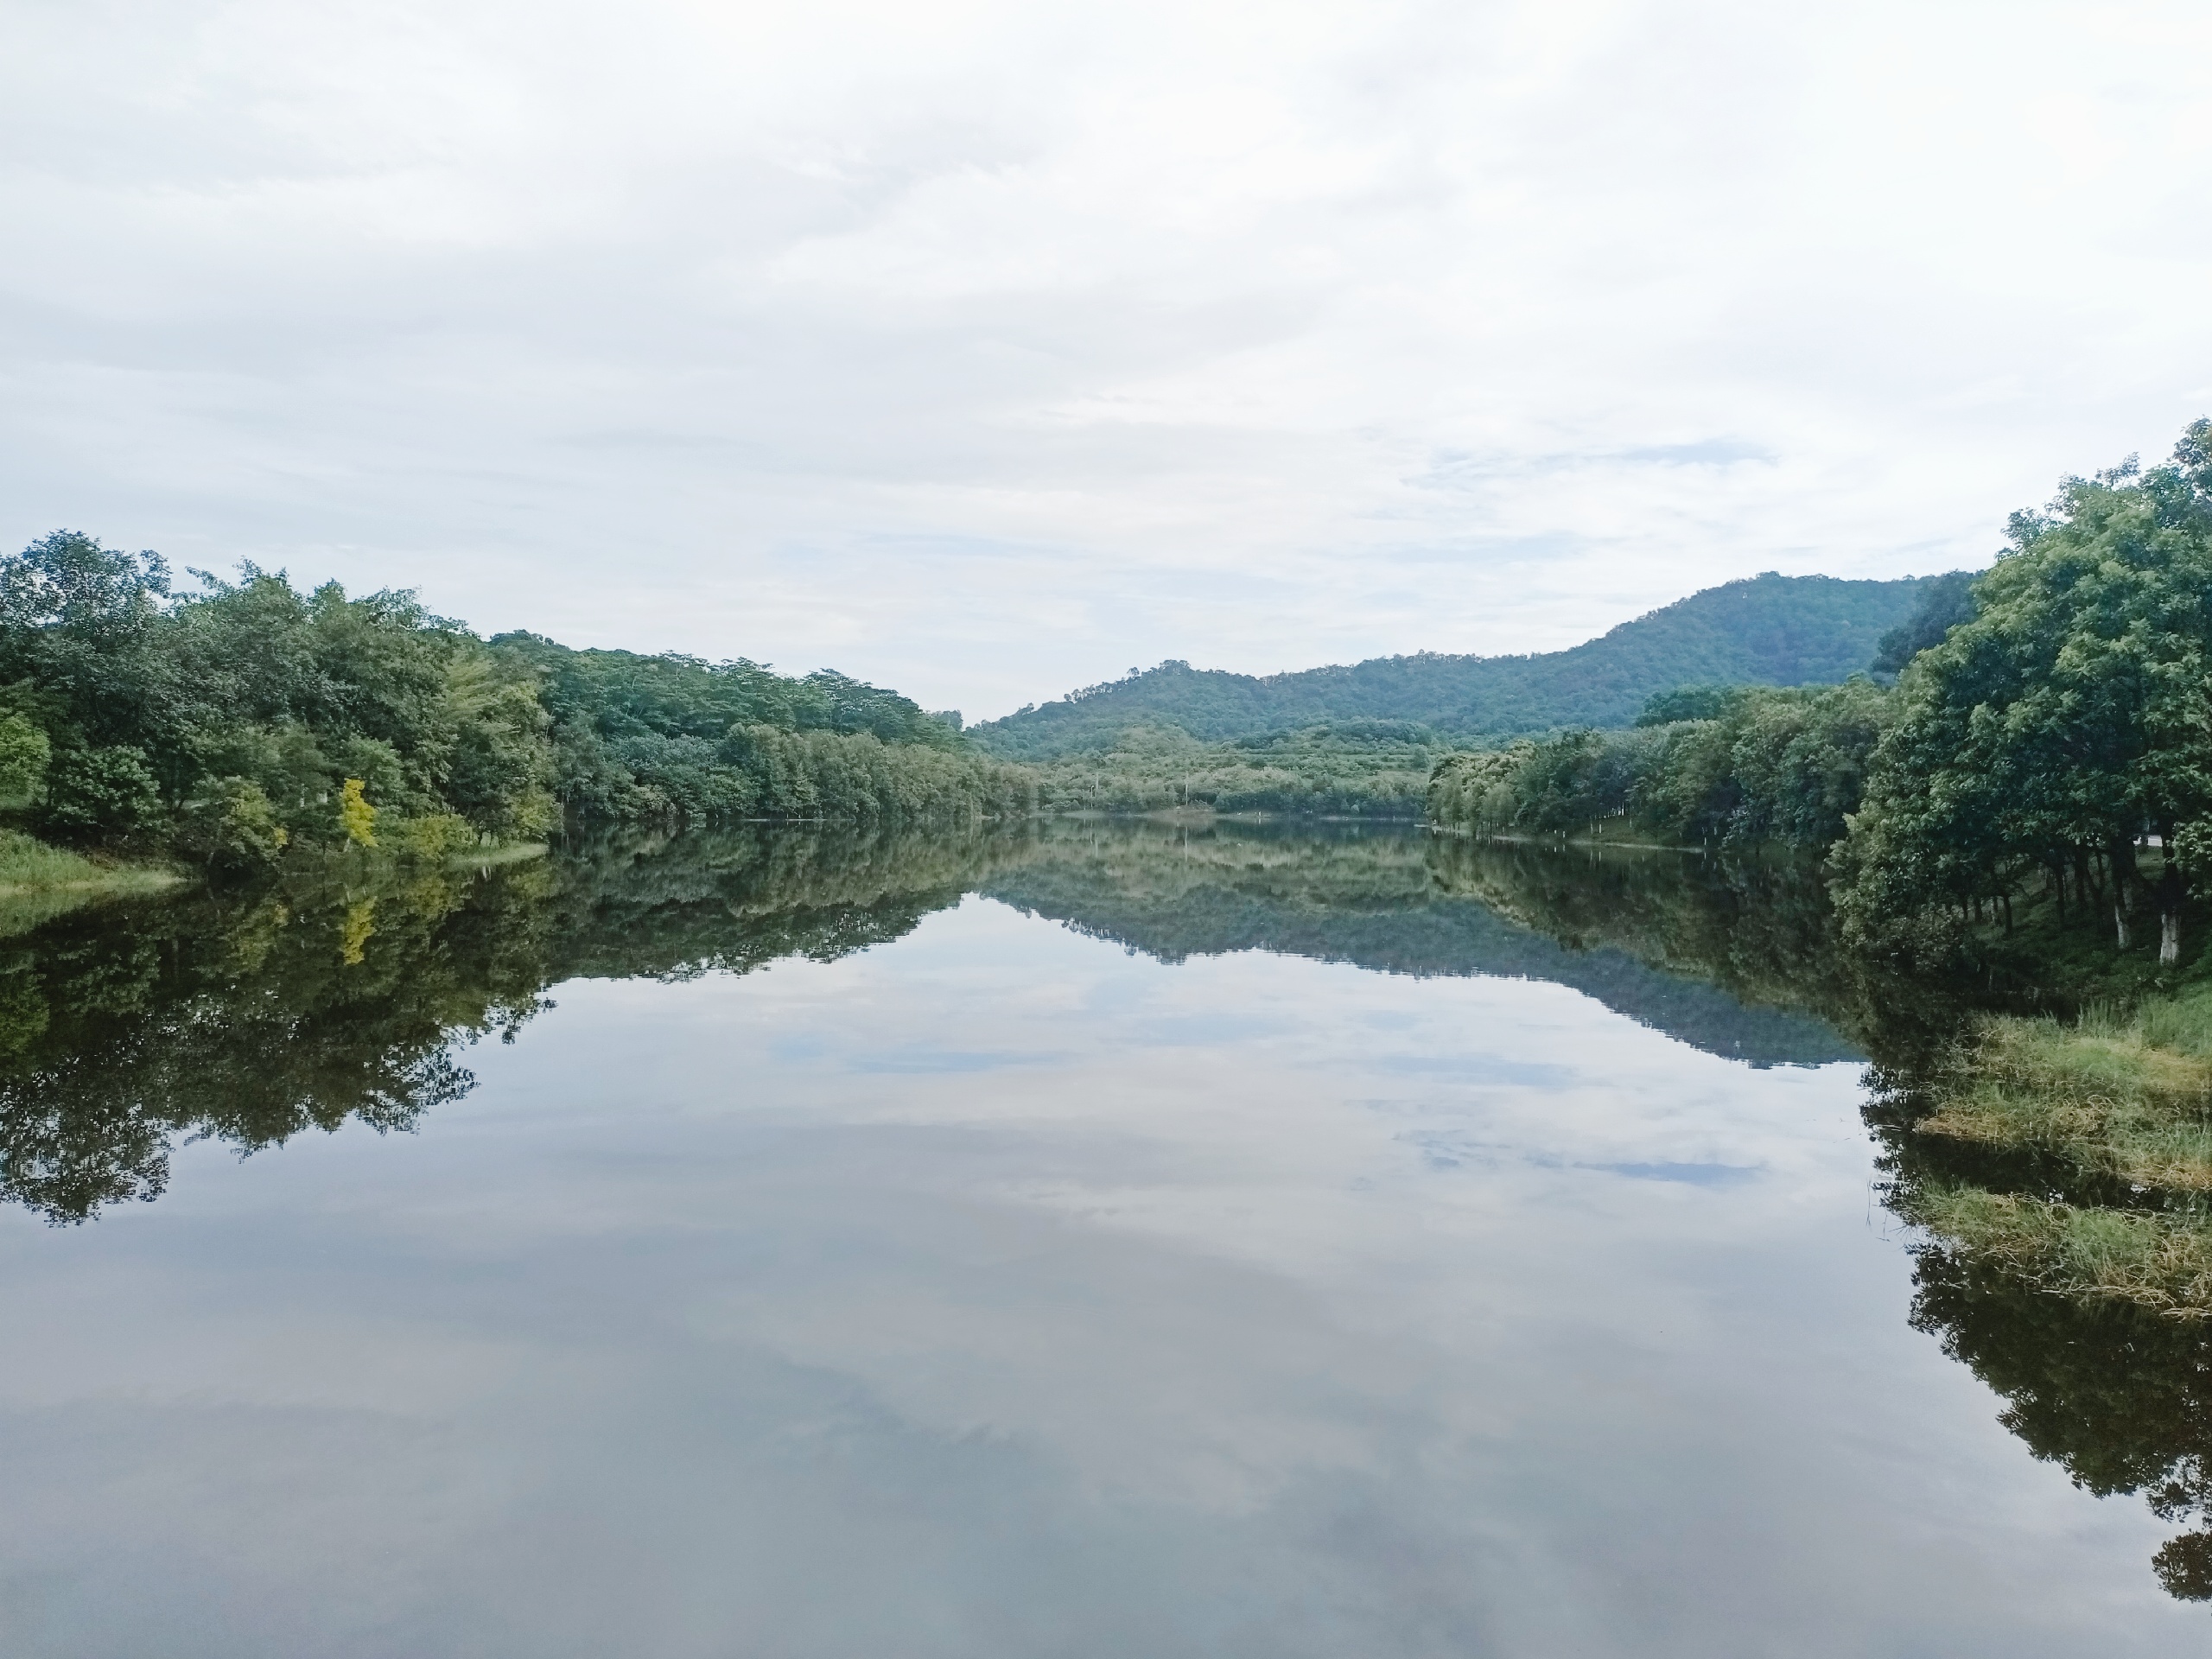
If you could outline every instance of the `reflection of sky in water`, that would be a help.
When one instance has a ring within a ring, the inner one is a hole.
[[[973,899],[893,946],[735,979],[571,983],[513,1047],[475,1050],[482,1089],[408,1137],[311,1136],[241,1162],[214,1145],[182,1152],[170,1195],[73,1231],[2,1218],[0,1622],[10,1655],[1800,1655],[2149,1653],[2201,1642],[2204,1614],[2164,1600],[2142,1564],[2165,1533],[2136,1501],[2094,1502],[2024,1453],[1973,1376],[1906,1327],[1910,1263],[1873,1204],[1854,1066],[1755,1071],[1669,1040],[1557,984],[1395,976],[1255,952],[1162,965]]]

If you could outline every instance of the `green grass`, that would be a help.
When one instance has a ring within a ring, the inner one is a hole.
[[[2186,1192],[2212,1192],[2212,988],[2199,988],[2177,996],[2149,1000],[2130,1013],[2094,1006],[2074,1021],[2010,1017],[1986,1018],[1958,1059],[1929,1090],[1935,1111],[1919,1125],[1922,1133],[2008,1149],[2028,1149],[2060,1154],[2088,1171],[2113,1175],[2141,1187]]]
[[[2148,996],[2133,1007],[2093,1004],[2075,1019],[1987,1017],[1927,1092],[1933,1111],[1917,1124],[1919,1134],[2004,1151],[2056,1157],[2090,1176],[2118,1179],[2145,1201],[2140,1209],[1996,1192],[1965,1184],[1931,1186],[1911,1196],[1910,1217],[1955,1248],[2055,1294],[2132,1301],[2177,1317],[2212,1318],[2212,985]]]
[[[69,850],[48,845],[21,831],[0,829],[0,895],[66,890],[110,893],[150,892],[173,885],[181,878],[166,869],[99,861]]]
[[[456,868],[486,868],[508,865],[544,857],[550,853],[550,845],[542,842],[522,842],[456,850],[445,855],[444,862]]]
[[[2201,1211],[2151,1213],[2065,1205],[1961,1185],[1919,1194],[1910,1218],[1962,1251],[1997,1265],[2045,1292],[2079,1298],[2126,1300],[2177,1318],[2212,1318],[2212,1218]]]
[[[0,828],[0,938],[24,934],[54,917],[99,899],[152,893],[176,885],[181,878],[174,872],[161,868],[105,862],[41,842],[22,832]]]

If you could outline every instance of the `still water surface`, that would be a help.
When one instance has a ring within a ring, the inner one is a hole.
[[[378,886],[371,881],[62,918],[10,942],[8,1196],[0,1223],[0,1650],[33,1656],[2111,1655],[2203,1651],[2208,1615],[2162,1596],[2145,1562],[2170,1533],[2137,1497],[2094,1498],[2008,1433],[1990,1388],[1916,1328],[1913,1242],[1884,1209],[1853,1043],[1784,986],[1804,893],[1666,860],[1621,869],[1433,844],[1420,836],[1059,826],[1045,836],[938,844],[744,836]]]

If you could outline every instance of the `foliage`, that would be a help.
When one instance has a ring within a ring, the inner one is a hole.
[[[0,712],[0,804],[18,808],[29,804],[43,786],[52,755],[51,743],[46,734],[19,712]]]
[[[1272,733],[1224,743],[1202,743],[1176,728],[1135,727],[1122,731],[1108,751],[1064,757],[1038,768],[1039,800],[1057,810],[1137,812],[1201,804],[1218,811],[1407,817],[1418,815],[1428,772],[1444,747],[1429,728],[1405,721],[1346,721],[1293,732]]]
[[[374,848],[377,843],[374,828],[378,810],[364,798],[364,782],[357,778],[348,778],[342,784],[339,806],[340,817],[348,840],[354,844],[365,848]]]
[[[153,827],[164,815],[160,786],[143,750],[124,745],[65,748],[48,773],[42,817],[46,826],[64,835],[129,836]]]
[[[1895,946],[1936,915],[1969,916],[1984,899],[2005,904],[2032,886],[2113,903],[2116,944],[2129,944],[2128,915],[2145,885],[2137,848],[2145,835],[2199,846],[2212,801],[2212,422],[2187,432],[2170,464],[2144,473],[2131,461],[2091,479],[2071,479],[2046,512],[2014,514],[2008,550],[1972,589],[1973,613],[1906,667],[1897,717],[1877,752],[1865,804],[1838,858],[1851,937],[1863,944]],[[2186,860],[2162,858],[2155,887],[2165,962],[2177,962]]]
[[[1923,582],[1854,582],[1770,574],[1703,591],[1567,651],[1529,656],[1472,657],[1424,653],[1262,677],[1196,669],[1176,660],[968,730],[992,753],[1031,763],[1113,748],[1117,734],[1130,727],[1175,728],[1202,741],[1218,742],[1356,720],[1414,721],[1458,741],[1630,724],[1650,696],[1694,683],[1802,685],[1836,683],[1867,668],[1880,638],[1910,613]]]
[[[289,842],[289,834],[260,785],[234,777],[216,780],[204,794],[184,804],[175,838],[180,849],[204,859],[210,867],[236,871],[273,864]]]
[[[1634,723],[1638,728],[1671,725],[1685,721],[1718,720],[1727,715],[1738,699],[1741,688],[1718,684],[1692,684],[1655,694],[1646,700]]]
[[[974,753],[953,727],[896,695],[828,671],[791,679],[752,664],[569,650],[528,634],[505,635],[489,645],[401,592],[350,597],[334,583],[302,594],[284,576],[244,565],[236,582],[200,574],[196,589],[178,594],[157,556],[116,551],[79,532],[57,531],[0,563],[0,797],[48,835],[80,843],[175,848],[216,869],[250,870],[297,848],[448,846],[457,822],[474,842],[512,842],[543,836],[564,817],[679,822],[747,815],[878,818],[1028,810],[1025,778]]]
[[[1974,613],[1974,572],[1953,571],[1928,580],[1920,589],[1913,613],[1906,620],[1883,636],[1870,667],[1876,674],[1897,676],[1916,655],[1943,642],[1952,627],[1970,620]]]
[[[454,856],[479,841],[479,831],[456,813],[426,815],[402,820],[390,826],[380,835],[378,844],[385,850],[403,858],[433,863]]]
[[[826,819],[863,824],[902,818],[1021,815],[1035,809],[1027,774],[976,753],[951,720],[928,713],[900,696],[827,671],[791,679],[742,659],[715,665],[677,653],[654,657],[615,651],[573,651],[531,634],[496,636],[493,651],[537,676],[552,750],[551,791],[569,813],[589,821],[672,824],[741,817]]]
[[[1891,696],[1861,677],[1823,690],[1699,689],[1648,704],[1655,721],[1624,732],[1573,731],[1538,742],[1447,757],[1434,768],[1427,791],[1427,813],[1432,823],[1492,834],[1558,835],[1593,831],[1607,824],[1666,843],[1749,846],[1770,842],[1820,849],[1836,839],[1859,803],[1871,755],[1891,716]],[[1656,722],[1683,709],[1697,717]]]

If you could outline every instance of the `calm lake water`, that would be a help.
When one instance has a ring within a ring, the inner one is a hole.
[[[15,1656],[1303,1656],[2163,1655],[2205,1649],[2212,1614],[2164,1595],[2147,1563],[2172,1532],[2138,1495],[2091,1496],[2020,1438],[1916,1281],[1915,1240],[1885,1211],[1854,1025],[1824,997],[1817,885],[1789,872],[1468,847],[1408,833],[1056,824],[1034,836],[836,839],[786,832],[598,852],[484,874],[353,878],[55,918],[3,944],[6,1205],[0,1211],[0,1649]]]

